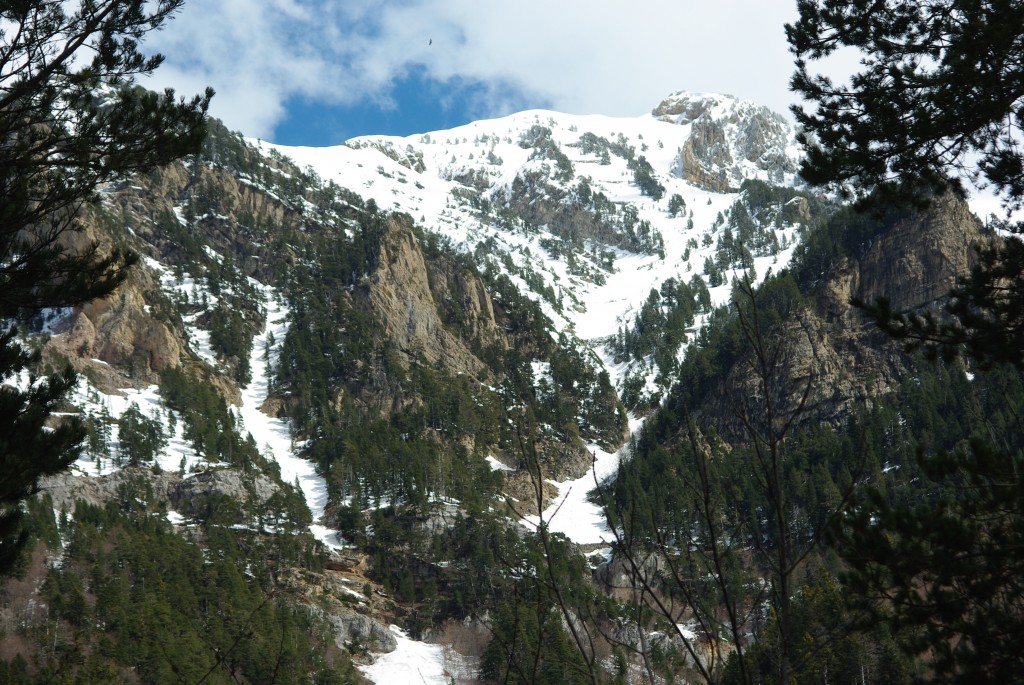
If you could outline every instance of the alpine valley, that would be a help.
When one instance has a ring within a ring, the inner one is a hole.
[[[406,138],[362,137],[328,148],[288,148],[241,137],[213,121],[202,154],[102,190],[100,203],[84,212],[85,237],[141,255],[128,281],[109,297],[71,309],[49,310],[21,324],[22,344],[41,351],[41,372],[72,364],[80,380],[65,413],[84,417],[90,435],[71,471],[48,479],[29,505],[34,547],[17,576],[0,584],[0,681],[7,683],[524,683],[743,682],[734,654],[745,651],[750,669],[769,662],[783,640],[799,643],[786,657],[811,682],[899,683],[921,668],[901,655],[898,635],[858,625],[837,581],[842,569],[825,532],[866,483],[903,498],[924,497],[918,453],[952,450],[976,433],[1013,425],[1024,393],[1018,374],[929,360],[905,352],[850,302],[886,296],[898,311],[935,311],[992,235],[958,197],[939,197],[928,207],[868,216],[802,186],[796,174],[802,153],[787,117],[727,96],[679,92],[634,119],[531,111]],[[791,618],[777,621],[780,600]]]

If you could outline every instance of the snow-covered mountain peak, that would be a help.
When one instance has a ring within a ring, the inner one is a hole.
[[[795,129],[786,117],[762,105],[725,95],[679,91],[668,96],[651,111],[653,119],[682,127],[687,131],[686,141],[680,150],[679,173],[685,179],[711,190],[722,191],[730,187],[738,187],[744,180],[755,178],[788,185],[796,183],[796,173],[802,153],[795,139]]]
[[[714,120],[737,120],[755,113],[785,121],[784,116],[752,101],[740,99],[728,94],[710,93],[697,93],[683,90],[672,93],[662,100],[651,112],[651,116],[663,121],[680,125],[689,124],[704,116]]]
[[[740,188],[748,178],[791,186],[798,161],[792,128],[783,117],[755,104],[725,96],[678,93],[664,101],[662,116],[613,117],[532,110],[443,130],[408,136],[363,136],[331,148],[276,148],[299,164],[371,201],[380,209],[397,211],[473,258],[481,271],[506,274],[521,292],[538,303],[557,329],[600,348],[604,342],[634,326],[638,306],[655,290],[702,282],[710,289],[710,302],[717,305],[728,297],[731,279],[747,266],[760,275],[787,260],[798,226],[790,220],[775,222],[780,210],[748,206],[730,219],[733,204],[742,201]],[[758,245],[742,255],[728,247],[744,225],[740,239]],[[754,224],[742,221],[750,213]]]

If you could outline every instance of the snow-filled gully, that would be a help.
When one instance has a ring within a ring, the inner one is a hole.
[[[267,358],[267,342],[270,337],[279,345],[283,342],[287,329],[287,309],[280,301],[275,290],[271,287],[253,282],[262,291],[266,315],[265,328],[254,337],[250,364],[252,380],[241,392],[242,404],[234,410],[242,420],[244,427],[252,436],[261,452],[274,459],[280,467],[282,480],[290,484],[298,483],[312,515],[313,523],[310,527],[313,536],[331,549],[341,549],[343,542],[337,531],[324,526],[321,521],[327,502],[326,481],[315,470],[314,463],[296,456],[294,443],[287,420],[268,416],[261,409],[268,396],[268,367],[277,357],[278,349],[269,349],[270,359]]]
[[[277,349],[269,349],[269,360],[267,342],[271,335],[277,346],[283,342],[287,329],[287,310],[272,287],[253,282],[263,293],[266,321],[263,330],[254,338],[251,359],[252,382],[242,390],[242,405],[235,410],[261,450],[280,465],[282,481],[299,484],[313,518],[310,529],[315,538],[331,549],[341,549],[344,543],[338,532],[328,527],[321,522],[327,502],[327,483],[315,470],[313,463],[295,455],[296,448],[287,420],[267,416],[261,409],[268,396],[268,366],[277,360]],[[397,647],[393,652],[377,655],[373,663],[360,667],[366,677],[379,685],[406,682],[418,682],[427,685],[447,685],[450,681],[446,670],[443,646],[410,640],[397,626],[390,626],[397,639]]]

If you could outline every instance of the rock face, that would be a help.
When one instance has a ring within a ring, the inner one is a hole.
[[[410,146],[400,151],[392,142],[356,138],[344,142],[345,146],[355,149],[371,148],[380,152],[396,162],[409,169],[418,173],[423,173],[426,169],[422,152],[415,150]]]
[[[360,591],[367,581],[361,575],[330,571],[320,572],[296,569],[287,569],[280,572],[277,579],[285,586],[315,615],[327,621],[332,628],[335,644],[340,648],[354,651],[369,650],[377,652],[391,652],[397,648],[397,640],[386,624],[394,603],[374,593],[366,594]]]
[[[281,489],[278,485],[262,474],[246,477],[236,469],[214,469],[194,475],[180,482],[171,494],[171,500],[176,510],[184,514],[195,514],[194,504],[204,496],[219,495],[227,497],[243,506],[250,501],[257,509]]]
[[[152,296],[160,291],[148,268],[137,264],[129,271],[127,280],[110,295],[81,305],[54,328],[57,334],[50,347],[81,369],[96,359],[117,368],[136,381],[155,382],[160,372],[181,363],[185,352],[181,331],[174,331],[168,317],[161,320],[150,305]],[[97,218],[93,212],[83,211],[81,219],[81,231],[69,236],[69,245],[74,249],[84,249],[93,243],[99,245],[100,255],[114,247],[111,238],[102,223],[110,218]]]
[[[972,214],[964,201],[949,194],[937,199],[929,210],[899,222],[873,242],[863,257],[850,265],[848,272],[852,280],[848,286],[856,297],[870,303],[880,297],[888,297],[894,309],[901,311],[925,307],[944,297],[955,284],[957,277],[967,274],[975,262],[975,248],[983,238],[980,223]]]
[[[40,489],[51,496],[54,508],[58,510],[65,509],[70,512],[74,511],[76,501],[80,499],[94,506],[103,507],[107,502],[119,498],[125,487],[139,486],[151,492],[155,501],[171,502],[175,488],[181,483],[181,478],[175,474],[165,473],[157,475],[150,469],[139,467],[128,467],[103,477],[91,478],[76,476],[68,472],[63,472],[40,480]]]
[[[421,250],[411,230],[392,219],[389,232],[382,242],[378,267],[368,279],[368,294],[370,306],[383,324],[385,334],[405,356],[405,362],[419,358],[430,364],[454,374],[466,374],[480,379],[488,374],[486,366],[470,352],[465,341],[459,339],[445,326],[431,284],[431,278]],[[454,304],[469,322],[469,327],[483,339],[496,337],[497,331],[493,304],[480,281],[459,275],[450,280],[435,278],[440,293],[454,300]]]
[[[715,416],[719,433],[729,442],[745,440],[751,425],[764,435],[789,422],[792,417],[796,417],[796,423],[829,423],[836,425],[844,420],[855,403],[864,401],[865,390],[854,361],[844,357],[837,348],[828,328],[813,312],[805,311],[785,324],[781,331],[773,331],[766,336],[764,348],[772,362],[766,373],[753,358],[745,357],[732,368],[723,387],[710,398],[706,408]],[[774,413],[770,427],[767,411],[769,405]]]
[[[780,183],[792,178],[796,171],[799,157],[793,152],[796,133],[784,117],[762,106],[720,95],[706,95],[681,92],[671,95],[653,109],[652,116],[664,121],[690,127],[690,135],[679,152],[678,173],[684,179],[713,192],[723,192],[738,186],[747,178],[758,178]]]
[[[861,258],[844,258],[817,287],[814,307],[800,312],[771,343],[782,351],[771,374],[774,405],[784,417],[806,396],[799,421],[840,425],[855,407],[868,405],[872,398],[892,390],[905,375],[907,361],[898,344],[889,339],[850,302],[854,298],[869,302],[885,295],[897,311],[937,308],[959,277],[968,273],[974,262],[974,247],[985,240],[981,225],[961,199],[948,195],[936,199],[928,209],[891,223],[863,249]],[[723,433],[737,440],[740,436],[739,415],[760,416],[763,396],[752,360],[743,359],[732,369],[726,384],[706,400],[704,411],[715,418]]]
[[[257,509],[280,490],[279,486],[262,474],[248,476],[235,469],[214,469],[182,479],[179,475],[171,473],[154,474],[151,469],[142,467],[128,467],[105,476],[95,478],[76,476],[66,472],[41,480],[41,489],[51,495],[55,509],[74,510],[76,500],[80,499],[96,506],[105,506],[107,502],[123,497],[126,487],[150,493],[154,502],[165,502],[169,508],[186,515],[195,515],[194,504],[201,502],[205,496],[222,495],[239,504],[243,512],[248,502]]]
[[[344,608],[335,608],[324,616],[333,627],[335,643],[341,648],[347,648],[354,643],[377,652],[393,652],[397,647],[397,642],[394,635],[387,627],[365,615],[360,614],[353,610]]]
[[[730,180],[726,170],[733,162],[723,128],[715,122],[702,118],[693,123],[692,134],[687,140],[680,151],[679,166],[679,173],[682,178],[698,186],[713,192],[727,192],[730,186]]]
[[[144,377],[181,364],[183,350],[180,340],[164,323],[155,319],[148,314],[143,294],[149,276],[139,272],[129,283],[124,285],[107,298],[82,305],[81,313],[91,326],[92,330],[80,319],[74,324],[80,334],[84,334],[89,354],[111,365],[134,369],[137,374]]]

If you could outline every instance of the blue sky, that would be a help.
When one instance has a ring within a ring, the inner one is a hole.
[[[340,143],[350,138],[365,134],[404,135],[452,128],[476,119],[493,115],[485,106],[488,88],[478,82],[469,81],[456,77],[444,82],[431,78],[424,68],[418,67],[392,82],[388,90],[389,100],[385,105],[371,98],[344,105],[330,105],[310,96],[294,97],[284,102],[285,116],[275,126],[270,139],[283,145],[320,146]],[[528,99],[523,97],[519,107],[513,104],[518,94],[510,85],[505,100],[509,112],[530,108],[550,108],[552,104],[541,98]]]
[[[217,91],[211,113],[245,134],[288,145],[334,145],[354,136],[372,134],[407,135],[456,126],[475,119],[504,115],[524,109],[544,108],[580,114],[635,116],[648,111],[669,93],[680,90],[726,93],[755,101],[784,112],[793,99],[787,87],[793,64],[785,42],[783,24],[796,18],[795,0],[584,0],[489,2],[474,0],[191,0],[165,29],[148,40],[146,48],[164,53],[166,61],[147,85],[154,88],[173,87],[184,96],[211,86]]]

